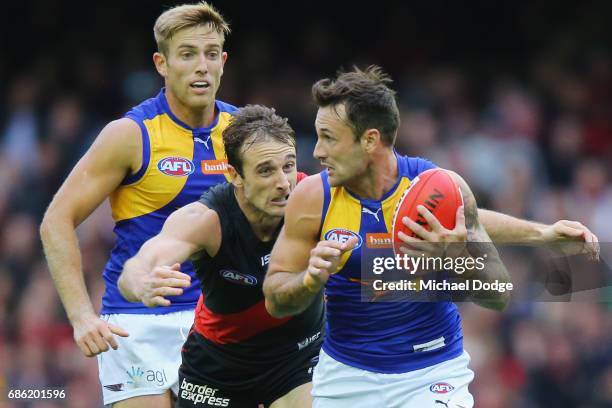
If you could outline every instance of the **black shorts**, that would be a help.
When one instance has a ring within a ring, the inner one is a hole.
[[[267,363],[256,357],[251,360],[236,358],[215,351],[202,336],[195,332],[191,332],[184,346],[182,355],[183,361],[179,371],[178,407],[183,408],[225,407],[230,408],[257,408],[259,404],[269,405],[292,390],[311,381],[314,368],[317,363],[321,344],[317,342],[272,363]]]

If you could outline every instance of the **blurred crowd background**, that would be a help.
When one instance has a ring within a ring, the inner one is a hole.
[[[425,2],[370,2],[360,6],[350,2],[261,2],[213,1],[234,28],[225,45],[229,55],[218,99],[237,105],[260,103],[275,107],[280,114],[288,117],[299,137],[299,168],[312,173],[320,170],[311,155],[315,140],[313,124],[316,110],[309,93],[313,82],[342,68],[378,63],[392,75],[399,99],[402,120],[397,143],[399,153],[424,156],[463,175],[475,191],[480,206],[547,223],[566,218],[579,221],[590,227],[602,242],[612,243],[612,34],[606,2],[582,2],[563,7],[555,2],[495,2],[471,7],[462,2],[429,1]],[[54,193],[104,125],[144,99],[156,95],[162,83],[153,67],[151,55],[156,50],[151,30],[156,17],[174,2],[146,1],[84,3],[38,0],[3,4],[0,57],[0,269],[0,389],[61,387],[69,397],[62,401],[0,401],[5,407],[101,407],[101,399],[95,359],[84,358],[73,342],[71,330],[45,264],[38,235],[38,224]],[[609,297],[587,302],[514,304],[502,314],[462,304],[466,344],[476,376],[470,388],[480,408],[520,407],[612,407],[612,304]],[[114,237],[107,203],[79,229],[85,277],[97,308],[104,288],[100,275]]]

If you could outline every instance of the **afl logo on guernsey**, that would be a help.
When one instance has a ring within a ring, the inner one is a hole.
[[[251,275],[244,274],[233,270],[221,270],[220,275],[225,279],[233,283],[241,285],[249,286],[253,286],[257,284],[257,278]]]
[[[181,177],[191,175],[194,171],[194,164],[190,160],[180,157],[167,157],[160,160],[157,165],[159,171],[166,175],[177,177]]]
[[[362,244],[362,237],[358,234],[352,231],[344,229],[332,229],[327,232],[324,236],[325,240],[333,241],[341,243],[345,243],[352,237],[356,237],[358,240],[357,244],[354,249],[358,249]]]
[[[434,393],[441,394],[445,394],[455,389],[454,388],[453,386],[447,383],[443,382],[439,382],[439,383],[432,384],[430,387],[430,391]]]

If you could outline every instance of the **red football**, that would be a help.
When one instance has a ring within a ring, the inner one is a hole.
[[[403,243],[397,236],[399,230],[410,236],[417,236],[401,221],[405,215],[427,229],[431,230],[425,219],[417,212],[417,205],[424,205],[439,221],[444,228],[451,229],[455,228],[457,210],[464,202],[458,185],[447,171],[437,168],[422,172],[419,176],[412,180],[411,185],[406,189],[397,205],[394,216],[392,234],[395,253],[401,253],[399,249]]]

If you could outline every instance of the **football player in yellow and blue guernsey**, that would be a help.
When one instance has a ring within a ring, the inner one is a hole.
[[[313,378],[313,407],[318,408],[392,407],[473,407],[473,398],[467,387],[475,374],[468,368],[469,356],[464,350],[460,316],[456,305],[449,300],[417,302],[403,300],[374,302],[362,298],[362,262],[372,238],[390,240],[394,211],[403,192],[420,173],[436,166],[427,160],[399,155],[393,148],[399,124],[399,115],[394,92],[388,87],[389,79],[378,66],[340,74],[337,78],[320,80],[313,87],[313,95],[319,108],[315,123],[318,138],[314,154],[326,170],[303,180],[291,194],[285,214],[285,224],[272,251],[269,268],[263,288],[268,311],[277,318],[301,313],[324,291],[326,299],[326,333]],[[445,229],[424,206],[418,210],[432,230],[426,230],[406,217],[403,221],[421,240],[403,235],[401,239],[409,246],[427,252],[443,249],[448,257],[486,257],[486,268],[470,273],[470,277],[507,284],[509,276],[489,236],[496,240],[539,241],[575,240],[584,242],[584,251],[596,257],[596,237],[580,224],[563,221],[547,226],[477,209],[473,193],[461,177],[452,173],[462,193],[464,205],[458,209],[456,227],[452,230]],[[508,291],[471,291],[468,298],[485,307],[502,310],[508,302]],[[451,245],[462,247],[462,251],[453,251]],[[414,256],[414,249],[405,251]]]
[[[216,99],[227,56],[223,46],[230,29],[222,15],[206,3],[173,7],[159,16],[153,29],[158,50],[153,56],[154,65],[166,84],[158,95],[133,108],[122,118],[109,123],[101,132],[89,150],[74,168],[50,204],[41,226],[41,235],[49,268],[73,329],[76,343],[85,356],[97,356],[105,405],[122,407],[170,408],[172,404],[171,388],[177,389],[181,347],[193,322],[194,311],[200,292],[191,264],[185,262],[182,271],[193,276],[192,284],[174,299],[170,307],[150,309],[140,303],[130,303],[118,292],[117,281],[125,261],[135,255],[144,242],[159,233],[167,217],[175,210],[198,199],[205,190],[227,180],[227,167],[221,133],[237,108]],[[115,224],[116,243],[102,274],[106,287],[100,317],[95,311],[86,289],[79,247],[75,230],[108,196]]]

